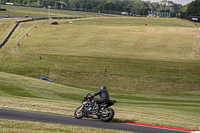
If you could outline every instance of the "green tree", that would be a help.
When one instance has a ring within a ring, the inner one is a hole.
[[[47,0],[46,2],[48,3],[45,5],[49,6],[52,6],[53,7],[55,3],[55,0]]]
[[[114,10],[115,8],[115,4],[111,2],[106,3],[103,7],[103,10]]]
[[[182,6],[183,5],[179,4],[174,3],[173,6],[174,11],[181,10]]]
[[[23,2],[23,0],[18,0],[17,3],[18,4],[22,4]]]
[[[200,0],[195,0],[195,4],[191,4],[188,8],[189,9],[185,8],[180,4],[173,3],[173,0],[162,0],[162,2],[161,3],[157,2],[152,2],[152,3],[149,1],[145,2],[142,0],[40,0],[40,4],[43,6],[48,6],[60,8],[60,5],[63,5],[63,7],[81,8],[92,9],[106,10],[119,11],[124,11],[129,12],[135,14],[139,14],[147,15],[148,13],[148,11],[158,11],[165,10],[163,11],[169,10],[172,12],[178,11],[182,10],[183,14],[187,15],[188,17],[191,13],[191,15],[198,15],[198,11],[200,12],[198,9],[198,4],[196,5],[194,5],[200,1]],[[37,4],[37,0],[1,0],[2,3],[12,1],[17,4],[21,4],[22,3],[27,6],[27,2],[29,5],[35,5]],[[182,8],[183,9],[185,10],[183,12]],[[187,9],[187,13],[186,11]]]
[[[126,12],[130,13],[130,8],[128,7],[127,6],[124,10],[124,12]]]
[[[61,5],[60,1],[55,1],[54,8],[60,8],[61,6]]]
[[[140,11],[140,14],[144,15],[148,15],[148,11],[152,11],[151,10],[149,6],[146,2],[143,3],[143,7]]]
[[[123,11],[123,8],[121,4],[116,4],[114,10],[117,11]]]
[[[41,2],[41,6],[47,6],[47,4],[46,0],[42,0]]]
[[[27,6],[26,5],[29,3],[27,1],[23,1],[23,5]]]
[[[92,9],[93,7],[93,5],[91,3],[87,2],[86,7],[86,9]]]
[[[137,0],[135,1],[131,1],[130,4],[131,9],[130,7],[131,10],[131,13],[135,14],[139,14],[140,10],[141,10],[142,4],[141,0]]]
[[[28,0],[28,6],[32,6],[34,1],[32,0]]]
[[[103,9],[103,5],[102,4],[98,4],[100,5],[96,6],[96,9],[102,10]]]
[[[144,15],[148,15],[148,11],[152,11],[151,10],[149,7],[145,7],[140,10],[140,14]]]
[[[79,0],[69,0],[70,7],[77,8],[81,8],[81,1]]]
[[[185,14],[186,19],[189,19],[190,16],[200,16],[200,0],[195,0],[197,1],[192,1],[188,6],[186,11]]]

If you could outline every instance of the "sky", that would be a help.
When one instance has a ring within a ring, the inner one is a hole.
[[[193,1],[196,1],[194,0],[167,0],[169,1],[173,1],[175,3],[185,5]],[[145,1],[158,2],[163,1],[161,0],[142,0]]]

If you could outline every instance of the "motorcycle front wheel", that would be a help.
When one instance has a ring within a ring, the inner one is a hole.
[[[81,119],[84,115],[84,107],[83,106],[79,106],[75,111],[74,113],[74,117],[77,119]]]
[[[114,116],[114,110],[111,108],[105,108],[102,112],[100,116],[101,121],[106,122],[108,122],[112,120]]]

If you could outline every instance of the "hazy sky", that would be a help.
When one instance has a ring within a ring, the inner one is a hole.
[[[185,5],[193,1],[196,1],[194,0],[167,0],[169,1],[173,1],[175,3]],[[163,1],[161,0],[142,0],[145,1],[158,2]]]

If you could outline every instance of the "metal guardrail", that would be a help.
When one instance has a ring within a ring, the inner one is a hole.
[[[14,31],[17,27],[19,23],[20,22],[16,22],[15,26],[14,26],[10,32],[8,34],[5,39],[1,42],[0,47],[0,49],[3,47],[10,37]]]

